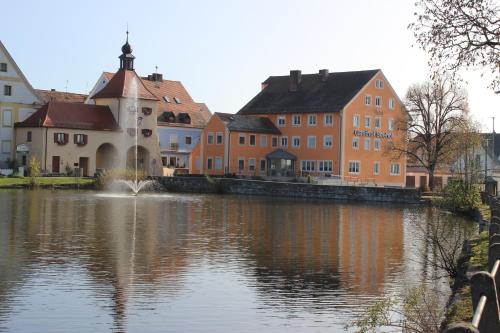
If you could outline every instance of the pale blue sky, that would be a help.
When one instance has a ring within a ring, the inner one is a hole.
[[[8,3],[8,14],[2,13],[1,39],[34,87],[42,89],[56,88],[64,91],[68,79],[68,91],[87,93],[103,71],[116,71],[121,47],[125,39],[126,24],[129,23],[130,41],[134,49],[136,71],[141,75],[152,73],[157,65],[166,79],[181,80],[195,100],[207,103],[212,112],[236,112],[259,91],[261,82],[271,75],[287,75],[290,69],[301,69],[303,73],[311,73],[325,67],[332,71],[359,70],[381,68],[402,99],[410,84],[425,80],[428,74],[426,53],[411,45],[415,42],[411,33],[406,28],[413,18],[414,6],[412,0],[389,0],[377,1],[363,0],[341,1],[315,0],[191,1],[127,1],[69,1],[30,1],[17,0]],[[491,117],[500,111],[500,97],[487,88],[488,80],[480,78],[480,72],[467,73],[469,97],[473,115],[485,125],[485,130],[491,129]]]

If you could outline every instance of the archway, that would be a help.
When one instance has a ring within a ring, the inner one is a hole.
[[[148,150],[142,146],[137,146],[137,170],[145,172],[147,174],[149,174],[149,169],[150,165],[149,156],[150,155]],[[135,151],[136,146],[133,146],[128,149],[127,154],[127,169],[136,169],[136,149]]]
[[[118,166],[118,152],[115,146],[109,143],[104,143],[97,148],[96,155],[96,171],[110,169]]]

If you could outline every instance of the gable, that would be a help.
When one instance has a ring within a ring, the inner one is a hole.
[[[42,100],[33,88],[22,72],[1,41],[0,42],[0,63],[7,63],[7,72],[0,72],[0,81],[2,85],[7,83],[13,87],[12,92],[12,96],[4,98],[6,102],[29,104],[41,104]]]

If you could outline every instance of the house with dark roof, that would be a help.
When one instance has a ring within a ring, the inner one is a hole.
[[[404,186],[406,160],[404,156],[396,158],[387,153],[394,141],[404,140],[404,134],[395,128],[396,119],[407,116],[402,103],[380,69],[331,73],[324,69],[315,74],[303,74],[297,70],[290,71],[290,76],[271,76],[262,83],[262,90],[235,115],[217,116],[217,120],[211,120],[204,131],[194,159],[193,171],[197,173],[232,173],[244,175],[271,176],[309,175],[377,185]],[[266,124],[273,123],[275,130],[265,134],[259,124],[265,120]],[[235,137],[227,133],[238,133]],[[231,126],[241,130],[231,130]]]
[[[169,80],[164,78],[163,74],[158,73],[154,73],[140,78],[144,87],[156,97],[157,101],[157,108],[155,113],[157,121],[157,131],[159,138],[162,163],[165,166],[174,168],[179,172],[189,172],[190,158],[192,150],[199,141],[202,130],[207,124],[211,116],[211,112],[204,103],[195,102],[184,86],[181,81]],[[96,94],[104,88],[116,74],[108,72],[104,72],[97,81],[86,102],[91,105],[94,101],[91,97]]]
[[[26,119],[15,124],[15,134],[16,144],[22,148],[22,152],[17,156],[21,165],[27,165],[27,161],[34,156],[40,160],[42,170],[47,173],[62,173],[75,167],[80,169],[83,176],[91,176],[104,169],[115,168],[137,168],[149,175],[163,175],[158,137],[156,116],[159,100],[148,88],[134,70],[134,57],[127,37],[120,56],[120,68],[102,89],[91,95],[92,104],[83,104],[81,100],[69,102],[50,99],[45,105]],[[48,96],[55,95],[49,92]]]

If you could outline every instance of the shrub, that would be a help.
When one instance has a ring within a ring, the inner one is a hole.
[[[31,186],[33,186],[37,185],[39,176],[40,176],[40,163],[37,157],[35,156],[34,156],[30,158],[29,165],[29,182]]]
[[[445,207],[453,212],[468,213],[479,206],[481,203],[480,189],[477,185],[465,186],[463,182],[459,181],[455,181],[448,184],[443,190],[443,196],[442,203]]]

